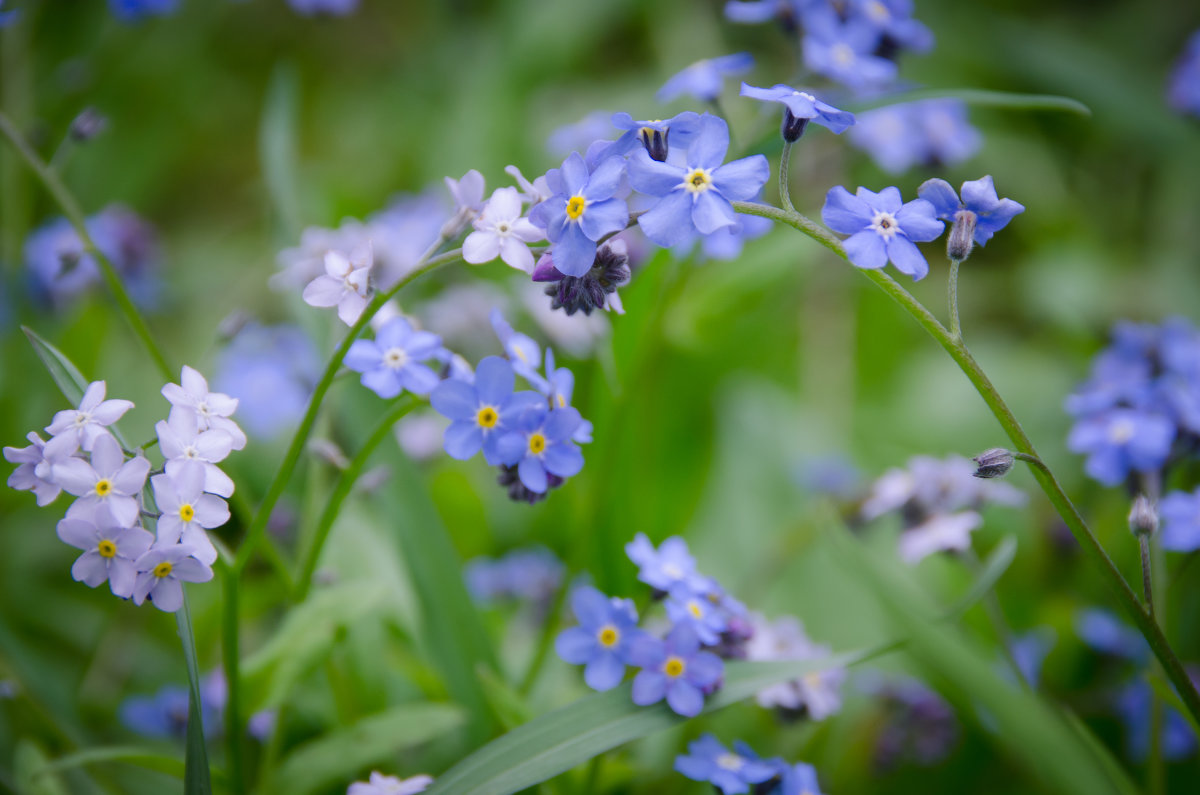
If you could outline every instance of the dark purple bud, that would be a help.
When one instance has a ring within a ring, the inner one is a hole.
[[[497,482],[506,489],[510,499],[517,502],[525,502],[532,505],[542,500],[546,499],[551,489],[559,487],[565,482],[563,478],[547,473],[547,490],[543,493],[533,492],[523,485],[520,480],[517,466],[502,466],[500,468],[500,473],[497,477]]]
[[[947,255],[950,260],[961,262],[967,259],[972,251],[974,243],[974,237],[977,220],[977,215],[970,210],[962,209],[956,213],[947,242]]]
[[[1010,471],[1014,463],[1014,456],[1012,452],[1002,448],[992,448],[973,458],[978,467],[973,476],[979,478],[988,479],[1002,477]]]
[[[1128,519],[1130,529],[1135,536],[1152,536],[1158,528],[1158,518],[1154,506],[1144,494],[1140,494],[1134,499]]]
[[[607,304],[609,295],[628,282],[631,277],[624,241],[612,240],[600,246],[591,269],[581,277],[565,276],[552,267],[546,267],[550,252],[543,256],[534,272],[533,280],[550,282],[545,289],[546,294],[552,298],[551,305],[553,309],[563,309],[569,316],[579,311],[588,315],[597,308],[602,308]]]
[[[667,159],[668,147],[669,129],[658,130],[650,127],[642,127],[639,132],[640,139],[651,159],[659,162],[663,162]]]
[[[539,258],[532,273],[532,280],[535,282],[548,282],[559,281],[565,277],[556,267],[553,260],[552,251],[548,251]]]
[[[108,122],[107,118],[93,107],[87,107],[73,120],[69,128],[69,135],[72,140],[79,143],[86,142],[96,137],[106,129]]]
[[[801,138],[809,122],[809,118],[797,118],[790,109],[785,108],[785,111],[781,130],[782,136],[786,142],[793,143]]]

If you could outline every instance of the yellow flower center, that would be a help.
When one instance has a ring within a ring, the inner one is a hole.
[[[106,539],[99,542],[97,550],[100,555],[105,558],[112,558],[116,556],[117,548],[113,541]]]
[[[538,431],[530,435],[528,442],[529,452],[535,455],[541,454],[546,449],[546,439],[544,435]]]
[[[684,186],[689,192],[696,193],[702,192],[712,187],[712,179],[708,170],[700,168],[695,168],[685,176]]]
[[[670,656],[663,665],[663,670],[666,675],[673,678],[679,677],[684,673],[686,666],[684,660],[676,656]]]
[[[619,640],[620,636],[618,630],[611,625],[605,625],[598,633],[597,638],[600,644],[605,647],[613,647]]]
[[[575,195],[570,198],[567,203],[566,212],[570,220],[577,220],[584,212],[587,201],[582,195]]]
[[[100,497],[104,497],[112,492],[113,486],[111,482],[107,479],[99,479],[95,485],[95,493]]]
[[[696,619],[701,619],[703,612],[699,604],[695,601],[689,601],[687,605],[688,612]]]
[[[179,515],[182,521],[187,522],[191,522],[195,515],[195,510],[191,504],[183,504],[179,509]]]
[[[498,414],[494,408],[489,406],[483,406],[477,413],[477,422],[480,427],[487,429],[495,427],[498,421]]]
[[[163,578],[171,574],[173,567],[169,561],[163,561],[154,567],[153,573],[156,578]]]

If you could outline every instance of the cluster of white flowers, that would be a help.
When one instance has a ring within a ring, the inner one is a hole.
[[[172,405],[167,419],[156,424],[157,442],[164,461],[161,472],[151,476],[151,466],[142,449],[124,450],[109,428],[135,405],[127,400],[106,400],[106,382],[90,383],[77,409],[58,412],[45,430],[52,437],[46,442],[35,432],[28,434],[29,447],[4,447],[4,458],[19,465],[7,481],[10,488],[33,491],[40,507],[49,504],[63,491],[76,497],[56,529],[61,540],[84,551],[71,568],[74,579],[94,588],[107,581],[114,595],[142,604],[148,598],[163,611],[174,612],[182,606],[182,582],[203,582],[213,579],[212,565],[219,555],[206,531],[222,526],[231,516],[224,499],[233,494],[234,482],[215,465],[246,445],[246,436],[231,418],[238,400],[210,391],[203,375],[185,365],[180,384],[166,384],[161,392]],[[144,527],[153,520],[154,534]]]

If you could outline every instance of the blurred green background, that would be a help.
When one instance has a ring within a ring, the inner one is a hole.
[[[575,405],[597,425],[584,473],[537,507],[509,503],[481,461],[405,464],[392,449],[380,455],[394,476],[377,495],[350,499],[326,553],[327,580],[381,588],[359,611],[321,625],[330,636],[292,691],[278,753],[409,700],[464,700],[447,685],[422,587],[413,577],[414,534],[444,535],[460,560],[541,542],[615,594],[642,596],[621,547],[637,533],[686,536],[703,570],[766,615],[797,614],[813,638],[842,651],[896,636],[894,625],[829,540],[842,532],[827,503],[803,489],[797,472],[813,460],[842,455],[870,479],[918,454],[971,454],[1005,439],[961,373],[912,320],[839,259],[782,228],[753,242],[736,262],[653,259],[624,292],[626,309],[592,358],[567,358],[579,381]],[[161,234],[163,295],[149,322],[173,361],[209,371],[221,343],[217,325],[233,312],[303,323],[326,353],[341,333],[324,315],[266,286],[279,250],[296,244],[302,226],[334,226],[474,167],[499,186],[509,163],[534,176],[559,162],[543,145],[548,133],[597,109],[654,118],[688,105],[658,106],[653,93],[669,75],[696,59],[749,49],[759,60],[748,82],[770,86],[795,72],[793,43],[775,27],[726,24],[718,2],[365,2],[348,18],[300,18],[280,0],[185,0],[178,14],[126,26],[98,1],[19,3],[24,18],[0,33],[0,104],[47,157],[85,105],[110,119],[105,134],[74,152],[63,174],[88,214],[120,201],[150,220]],[[938,37],[932,54],[904,58],[901,75],[928,88],[977,88],[1067,95],[1088,104],[1094,115],[979,108],[970,113],[985,139],[979,155],[955,169],[890,176],[825,131],[804,137],[793,156],[793,202],[814,216],[831,185],[899,186],[907,198],[931,175],[957,183],[986,174],[1028,211],[964,266],[960,290],[965,338],[1130,580],[1136,578],[1136,545],[1125,529],[1126,496],[1088,482],[1063,443],[1070,422],[1060,406],[1117,318],[1156,322],[1175,313],[1199,323],[1200,127],[1165,108],[1165,77],[1200,13],[1194,3],[1071,2],[974,4],[917,0],[916,13]],[[122,699],[186,680],[171,619],[70,581],[71,550],[53,536],[65,499],[39,511],[28,493],[0,492],[5,554],[0,555],[0,674],[15,690],[0,705],[0,786],[19,779],[21,757],[139,741],[113,717]],[[0,256],[5,284],[0,381],[0,442],[16,445],[65,406],[18,327],[28,324],[137,409],[122,423],[131,439],[148,438],[165,412],[157,376],[102,290],[54,312],[27,296],[22,247],[29,231],[59,212],[10,149],[0,147]],[[1055,541],[1057,520],[1026,471],[1010,478],[1031,496],[1027,509],[991,512],[977,544],[984,552],[1009,533],[1018,537],[1018,556],[998,590],[1014,629],[1055,628],[1041,692],[1078,713],[1140,782],[1145,771],[1124,757],[1122,730],[1104,701],[1102,671],[1072,630],[1081,606],[1115,606],[1084,558]],[[734,707],[705,722],[725,742],[744,737],[761,753],[814,763],[828,792],[1005,791],[1046,788],[960,699],[963,738],[943,765],[874,772],[869,761],[880,714],[851,684],[843,713],[820,724],[781,724],[753,705]],[[670,760],[701,728],[691,724],[609,755],[596,792],[705,792],[671,771]],[[490,720],[353,770],[330,793],[373,768],[403,775],[440,772],[498,727]],[[1167,630],[1183,660],[1200,662],[1200,571],[1174,557]],[[353,451],[382,405],[350,378],[337,383],[318,433]],[[289,605],[265,567],[253,569],[243,601],[243,652],[252,656],[278,629]],[[526,615],[489,611],[484,616],[506,680],[519,682],[538,632]],[[256,442],[228,463],[241,493],[256,504],[281,457],[287,438]],[[177,783],[126,765],[66,780],[70,791],[158,792]],[[523,707],[535,715],[585,693],[579,673],[551,657]],[[190,587],[203,669],[219,664],[220,586]],[[484,279],[513,291],[520,276],[497,263],[476,270],[453,265],[401,297],[406,310],[446,285]],[[318,461],[294,478],[291,499],[303,525],[319,510],[335,474]],[[971,580],[953,561],[933,560],[915,572],[935,600],[949,603]],[[937,242],[926,247],[933,271],[911,291],[942,315],[946,268]],[[723,101],[735,137],[761,127],[761,110],[730,87]],[[983,659],[997,658],[995,639],[978,608],[967,614],[961,634]],[[1170,766],[1171,792],[1195,792],[1200,771],[1194,758]],[[900,653],[879,663],[944,685],[945,675]],[[509,314],[516,328],[549,341],[529,315]],[[582,775],[556,782],[557,792],[582,791]],[[871,546],[888,551],[886,522]],[[221,535],[236,544],[236,522]]]

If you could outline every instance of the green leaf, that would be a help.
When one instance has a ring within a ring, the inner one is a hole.
[[[300,746],[284,760],[272,779],[271,791],[297,795],[322,790],[352,779],[361,769],[384,761],[400,750],[435,738],[457,727],[463,722],[464,716],[460,709],[445,704],[421,703],[401,706],[363,719],[354,725]]]
[[[16,746],[13,763],[13,771],[17,792],[21,795],[66,795],[68,790],[61,778],[56,775],[39,776],[39,772],[48,765],[47,755],[30,739],[21,739]]]
[[[113,746],[85,750],[66,755],[50,761],[34,772],[33,776],[38,777],[64,770],[95,764],[113,762],[127,763],[150,770],[164,773],[180,778],[184,777],[185,767],[183,760],[173,756],[169,756],[136,746]]]
[[[82,399],[90,382],[83,375],[76,365],[56,347],[26,326],[21,326],[22,330],[29,340],[36,354],[43,363],[57,386],[71,406],[78,406]],[[121,446],[127,450],[132,449],[114,424],[108,428]]]
[[[977,89],[922,89],[884,97],[855,108],[856,112],[874,108],[929,99],[958,99],[972,105],[1020,110],[1068,112],[1090,117],[1093,113],[1088,106],[1077,100],[1063,96],[1006,92]]]
[[[295,238],[300,228],[300,213],[296,174],[296,122],[299,99],[299,82],[295,67],[288,63],[280,63],[274,68],[269,82],[259,135],[259,148],[266,185],[273,206],[278,214],[283,232],[288,240]]]
[[[175,614],[179,636],[182,644],[189,681],[189,711],[186,725],[184,791],[185,795],[211,795],[211,779],[202,717],[203,713],[200,691],[201,684],[187,596],[185,592],[181,608]]]
[[[1009,535],[1004,537],[982,565],[979,575],[971,587],[950,610],[950,616],[955,617],[959,616],[980,600],[992,589],[1014,560],[1017,548],[1017,542],[1014,536]]]

